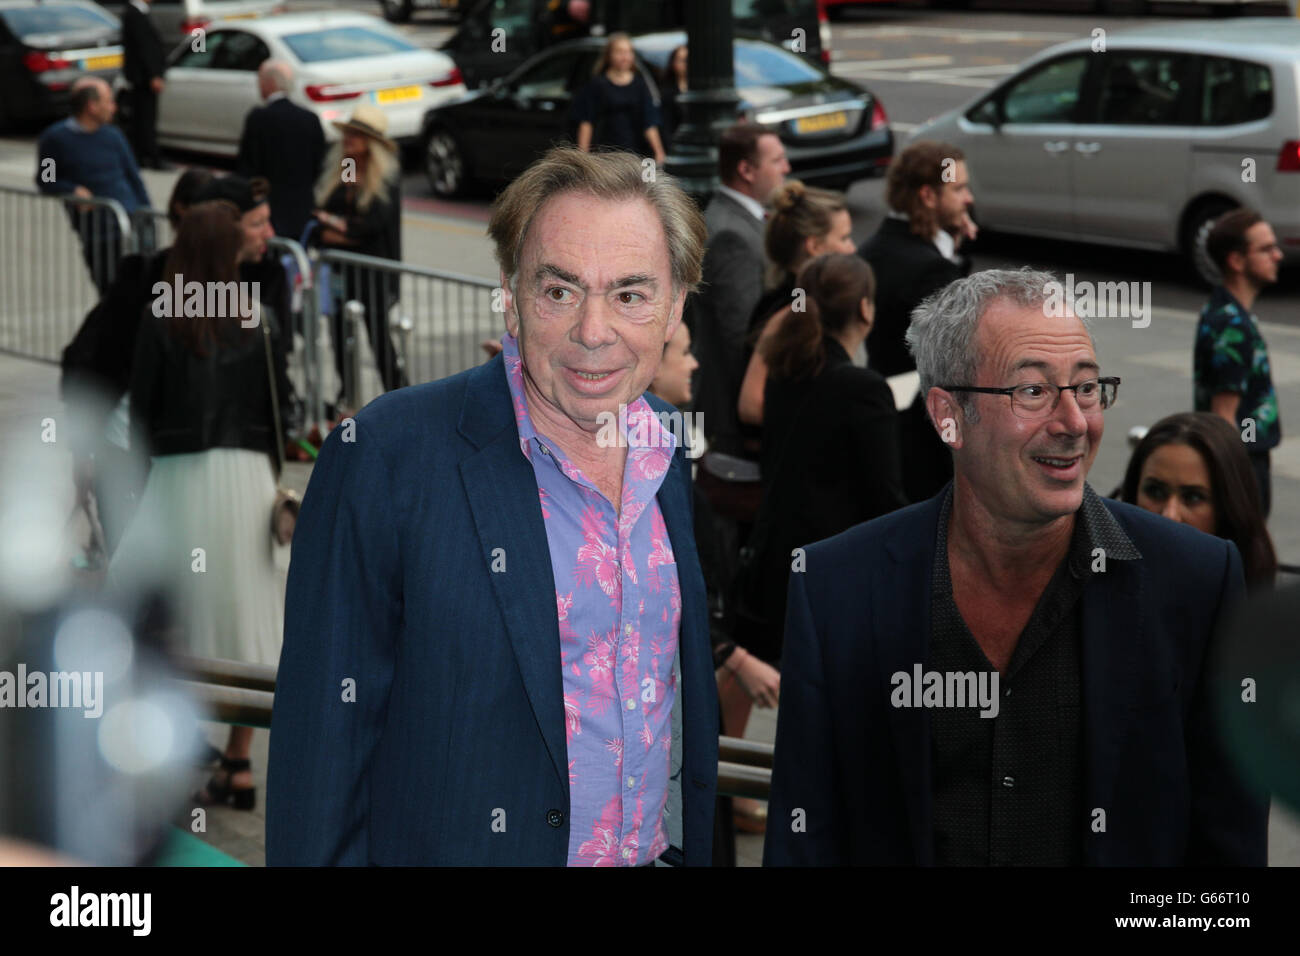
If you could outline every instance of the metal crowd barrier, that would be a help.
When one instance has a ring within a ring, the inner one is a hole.
[[[99,301],[100,293],[114,278],[120,256],[136,251],[131,223],[122,206],[114,200],[45,195],[32,189],[0,187],[0,276],[0,351],[32,359],[57,363],[87,313]]]
[[[277,669],[266,665],[256,665],[233,661],[179,657],[175,662],[188,679],[179,682],[214,721],[265,729],[270,727]],[[718,795],[748,797],[765,800],[769,798],[773,749],[771,745],[721,735],[719,740]]]

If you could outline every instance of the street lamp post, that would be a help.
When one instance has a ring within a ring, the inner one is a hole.
[[[717,142],[721,132],[736,122],[739,98],[734,87],[732,0],[693,0],[685,5],[688,46],[688,89],[678,100],[682,110],[682,121],[669,147],[665,167],[701,205],[717,186]]]

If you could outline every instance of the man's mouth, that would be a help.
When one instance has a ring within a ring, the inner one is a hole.
[[[575,389],[592,394],[600,394],[619,379],[623,371],[622,369],[600,370],[566,368],[565,371]]]
[[[1032,456],[1033,460],[1048,474],[1053,477],[1064,480],[1071,480],[1076,477],[1084,457],[1080,455],[1058,456]]]

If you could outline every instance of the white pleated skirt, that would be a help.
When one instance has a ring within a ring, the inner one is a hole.
[[[284,581],[275,565],[269,518],[277,491],[268,454],[243,449],[213,448],[201,453],[156,456],[137,512],[111,560],[108,571],[109,587],[129,593],[160,587],[166,590],[179,627],[177,651],[194,656],[278,666],[284,615]]]

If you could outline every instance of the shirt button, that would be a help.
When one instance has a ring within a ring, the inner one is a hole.
[[[546,818],[547,823],[553,828],[557,828],[561,827],[564,821],[564,816],[563,812],[557,809],[551,809],[547,811]]]
[[[627,785],[630,789],[635,786],[635,778],[630,776],[627,779]]]
[[[622,851],[622,855],[625,859],[631,857],[632,852],[630,848],[624,848]]]
[[[1014,776],[1004,775],[1001,781],[1003,786],[1007,788],[1013,788],[1015,784]]]
[[[636,705],[634,699],[628,699],[626,702],[626,706],[629,711],[635,710]]]
[[[630,623],[625,626],[625,634],[630,635],[633,633],[633,627]]]

